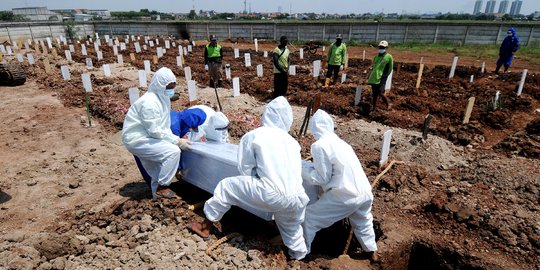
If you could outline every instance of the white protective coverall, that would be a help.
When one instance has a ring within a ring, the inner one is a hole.
[[[307,251],[301,225],[304,219],[305,207],[309,200],[302,185],[300,147],[297,141],[287,133],[292,125],[292,110],[285,97],[278,97],[267,105],[262,116],[262,126],[244,135],[240,142],[238,156],[238,169],[242,175],[223,179],[215,188],[214,196],[205,203],[204,210],[206,217],[213,222],[219,221],[232,205],[242,204],[258,210],[272,213],[285,245],[289,248],[289,254],[294,258],[299,260],[305,257]]]
[[[191,132],[187,135],[190,141],[200,141],[203,136],[207,139],[213,141],[225,143],[228,141],[228,129],[229,121],[227,117],[221,112],[216,112],[208,106],[204,105],[198,105],[190,107],[190,109],[197,108],[203,110],[206,115],[206,119],[198,128],[198,132]]]
[[[179,137],[173,134],[170,128],[170,102],[169,97],[165,95],[165,89],[168,84],[172,82],[176,82],[176,77],[170,69],[166,68],[161,68],[154,75],[146,93],[134,103],[129,109],[123,124],[122,137],[123,143],[129,151],[140,159],[144,168],[151,177],[151,188],[154,198],[159,184],[160,186],[169,186],[178,168],[181,151],[177,145],[179,141]]]
[[[317,201],[307,206],[305,220],[303,225],[305,238],[309,253],[313,239],[319,230],[330,226],[341,219],[348,217],[358,240],[365,251],[376,251],[377,248],[373,226],[373,218],[371,212],[373,197],[370,184],[364,172],[360,162],[351,146],[337,136],[334,132],[334,124],[331,116],[322,110],[318,110],[313,116],[310,125],[310,129],[317,141],[311,145],[311,154],[313,158],[312,166],[304,166],[302,175],[307,184],[320,186],[323,192]]]

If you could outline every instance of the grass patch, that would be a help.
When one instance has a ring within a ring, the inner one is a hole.
[[[444,53],[451,53],[460,56],[481,59],[488,57],[494,58],[498,57],[500,45],[468,45],[462,46],[462,45],[438,43],[439,44],[411,43],[406,43],[404,44],[395,44],[390,47],[394,50],[415,52]],[[516,55],[517,57],[529,59],[530,63],[540,63],[540,46],[536,45],[532,45],[530,46],[521,46]]]

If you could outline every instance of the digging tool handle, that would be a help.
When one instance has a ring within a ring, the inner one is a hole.
[[[223,112],[219,97],[217,89],[217,87],[214,87],[215,91],[215,93],[217,100],[220,112]]]
[[[305,132],[304,130],[307,130],[309,118],[311,113],[311,109],[313,105],[313,98],[309,103],[308,107],[307,107],[304,119],[302,125],[300,129],[299,136],[304,136]]]

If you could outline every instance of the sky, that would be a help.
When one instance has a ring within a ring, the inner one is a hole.
[[[457,13],[472,13],[475,0],[386,0],[382,1],[364,0],[247,0],[247,10],[251,4],[251,12],[277,12],[280,7],[282,12],[301,13],[305,12],[346,14],[351,13],[377,13],[381,12],[388,13],[411,14],[446,12]],[[107,9],[112,11],[149,9],[164,12],[175,12],[188,13],[195,5],[195,10],[214,10],[218,12],[241,12],[244,8],[244,0],[124,0],[6,0],[0,0],[0,10],[9,10],[20,7],[46,6],[50,9],[71,9],[75,8],[98,9]],[[523,0],[522,14],[529,14],[540,10],[540,0]],[[484,1],[484,9],[486,1]]]

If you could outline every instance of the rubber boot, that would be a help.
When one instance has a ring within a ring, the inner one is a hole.
[[[209,87],[214,88],[214,80],[212,79],[210,79]]]
[[[330,78],[326,78],[325,81],[324,87],[328,87],[330,83],[331,79]]]
[[[217,88],[218,86],[218,88],[222,88],[222,80],[218,80]]]

